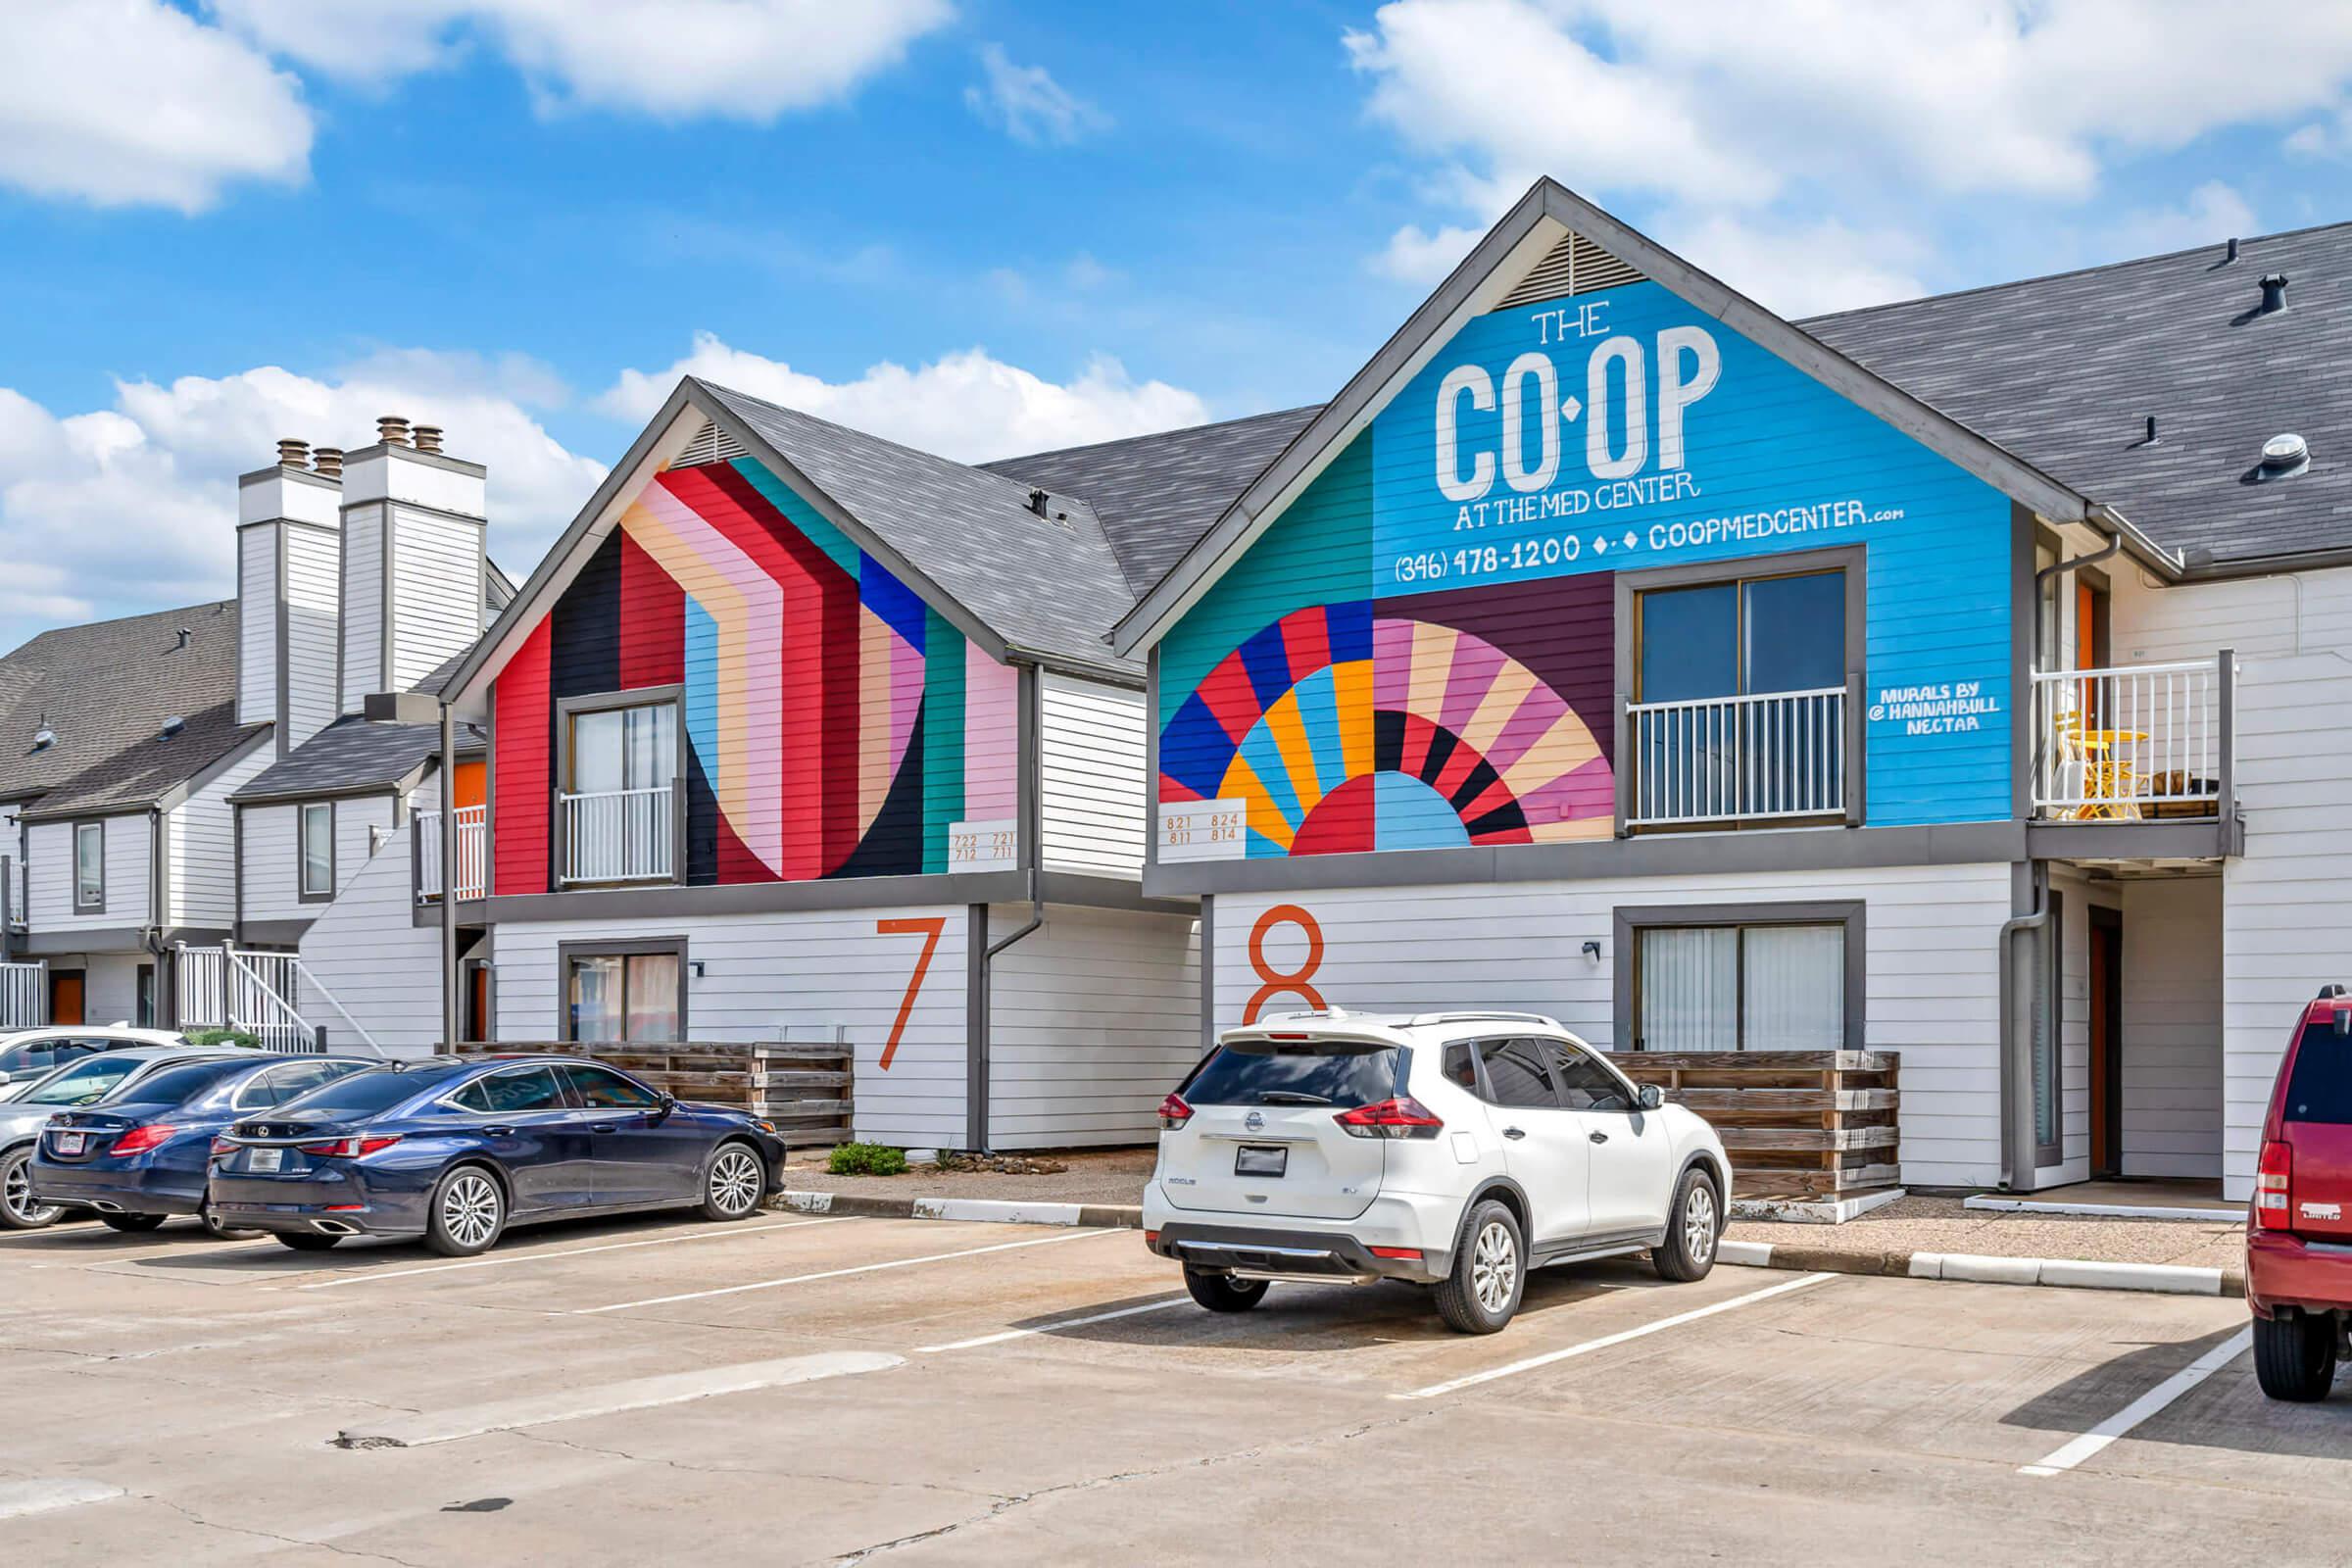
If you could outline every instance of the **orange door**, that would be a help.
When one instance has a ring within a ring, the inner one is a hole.
[[[486,804],[486,770],[484,761],[476,760],[458,762],[452,778],[454,806],[459,809]]]
[[[50,1023],[54,1025],[76,1025],[84,1023],[84,974],[79,971],[52,973],[50,995]]]

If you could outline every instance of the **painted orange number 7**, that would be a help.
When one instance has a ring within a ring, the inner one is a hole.
[[[887,935],[923,935],[926,939],[900,1005],[879,1061],[880,1070],[889,1070],[947,922],[944,917],[880,919],[877,923],[877,933]]]

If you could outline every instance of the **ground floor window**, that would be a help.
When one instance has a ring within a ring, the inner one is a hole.
[[[1825,1051],[1859,1047],[1858,1000],[1860,905],[1802,905],[1618,911],[1619,1048],[1663,1052]]]
[[[625,947],[565,947],[562,955],[564,1039],[583,1043],[674,1042],[685,1039],[684,950],[682,944],[632,945]]]

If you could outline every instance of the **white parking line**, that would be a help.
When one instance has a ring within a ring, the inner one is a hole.
[[[395,1270],[381,1270],[294,1286],[272,1286],[265,1289],[312,1291],[454,1270],[478,1268],[684,1242],[731,1238],[767,1232],[842,1222],[853,1216],[790,1221],[766,1225],[706,1230],[687,1234],[556,1250],[520,1251],[497,1256]]]
[[[1104,1229],[1090,1229],[1052,1237],[1000,1244],[941,1253],[877,1262],[744,1284],[573,1310],[572,1315],[593,1315],[634,1308],[740,1294],[1011,1250],[1059,1244],[1108,1234]]]
[[[1066,1329],[1162,1310],[1188,1301],[1193,1298],[1188,1294],[1169,1297],[1149,1302],[1086,1315],[1050,1321],[1006,1330],[954,1343],[917,1348],[915,1353],[926,1354],[968,1349]]]
[[[0,1521],[106,1500],[124,1494],[122,1488],[76,1477],[0,1482]]]
[[[2079,1466],[2172,1404],[2250,1348],[2253,1330],[2249,1326],[2152,1389],[2107,1420],[2056,1449],[2039,1462],[2020,1467],[2020,1474],[2035,1477],[2053,1477]]]
[[[1809,1287],[1837,1277],[1829,1273],[1814,1273],[1725,1300],[1583,1343],[1413,1391],[1390,1395],[1395,1399],[1418,1399],[1438,1396],[1579,1356]]]

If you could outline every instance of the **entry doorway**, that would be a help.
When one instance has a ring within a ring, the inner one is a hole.
[[[49,1020],[52,1025],[79,1025],[85,1023],[85,972],[81,970],[51,970],[49,996]]]
[[[2123,922],[2120,910],[2094,906],[2089,906],[2087,967],[2090,1140],[2090,1167],[2093,1178],[2109,1178],[2123,1174]]]

